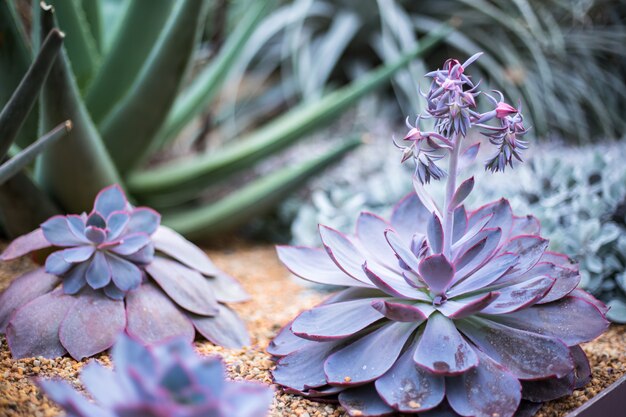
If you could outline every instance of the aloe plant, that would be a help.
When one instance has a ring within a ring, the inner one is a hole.
[[[39,105],[39,131],[48,131],[61,120],[71,119],[74,127],[66,139],[43,151],[37,162],[33,184],[59,203],[64,212],[79,212],[88,208],[98,190],[114,183],[120,183],[133,202],[152,205],[163,214],[163,222],[192,237],[203,238],[221,230],[238,226],[263,210],[270,208],[308,177],[316,173],[360,143],[358,139],[346,140],[324,154],[295,165],[279,169],[264,177],[257,178],[210,205],[199,204],[212,187],[228,188],[230,178],[252,171],[257,163],[283,150],[297,140],[335,118],[363,96],[384,83],[397,71],[440,41],[448,33],[444,26],[424,37],[421,44],[394,62],[374,70],[352,83],[304,104],[206,154],[154,164],[154,155],[166,148],[215,101],[230,73],[272,5],[272,0],[256,1],[246,8],[221,48],[205,66],[194,65],[194,55],[202,44],[202,36],[211,2],[191,0],[161,0],[157,3],[129,2],[118,6],[116,26],[111,18],[105,22],[105,5],[110,12],[112,5],[103,0],[85,2],[52,0],[50,5],[34,4],[31,43],[27,38],[11,2],[3,1],[0,10],[0,25],[7,28],[11,45],[7,51],[21,58],[16,63],[23,67],[28,61],[28,47],[37,50],[43,34],[58,28],[67,34],[66,41],[44,85]],[[7,72],[8,61],[1,60],[0,74]],[[15,232],[22,233],[33,227],[30,223]]]

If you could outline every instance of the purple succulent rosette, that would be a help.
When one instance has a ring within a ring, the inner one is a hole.
[[[126,332],[147,344],[175,337],[181,337],[190,342],[194,339],[196,331],[213,343],[229,347],[239,347],[250,342],[243,321],[224,303],[244,301],[249,297],[236,281],[214,265],[202,250],[171,229],[160,225],[160,214],[149,208],[132,206],[119,186],[113,185],[102,190],[95,199],[94,209],[90,214],[55,216],[43,223],[40,228],[13,241],[0,256],[0,260],[15,259],[33,251],[50,247],[61,248],[47,256],[45,266],[17,277],[0,296],[0,331],[4,332],[14,358],[41,356],[57,357],[68,353],[76,359],[91,356],[110,348],[120,333]]]
[[[463,64],[450,59],[443,69],[427,75],[433,78],[425,118],[435,118],[435,132],[423,132],[412,126],[403,149],[402,162],[412,156],[416,164],[414,179],[416,193],[406,197],[395,206],[389,222],[367,211],[359,215],[355,235],[348,236],[323,225],[319,229],[324,249],[278,246],[278,257],[292,273],[312,282],[347,287],[317,306],[300,314],[275,337],[267,351],[278,358],[273,378],[288,391],[314,399],[338,400],[352,416],[376,416],[405,413],[433,416],[509,417],[531,415],[543,402],[570,394],[590,381],[590,366],[580,344],[594,339],[608,328],[605,305],[577,287],[580,278],[577,266],[566,256],[547,250],[549,242],[540,235],[540,224],[534,216],[516,216],[505,199],[468,211],[463,203],[474,187],[473,176],[456,185],[461,169],[475,158],[480,144],[465,144],[467,132],[476,127],[487,131],[487,140],[498,152],[486,165],[487,171],[500,171],[520,157],[517,151],[523,147],[517,138],[526,132],[518,109],[489,97],[495,109],[481,114],[476,111],[474,98],[480,93],[463,70],[480,55],[476,55]],[[428,194],[424,185],[445,175],[435,163],[447,156],[446,193],[441,205]]]
[[[54,380],[39,379],[38,384],[49,397],[65,410],[69,417],[128,417],[132,416],[153,417],[261,417],[266,415],[272,400],[272,390],[260,383],[226,381],[223,363],[217,357],[204,358],[197,355],[188,341],[178,338],[163,344],[147,347],[125,335],[118,340],[112,350],[112,358],[115,368],[111,370],[93,361],[82,369],[80,377],[82,384],[95,402],[91,402],[81,395],[68,383],[60,379]]]

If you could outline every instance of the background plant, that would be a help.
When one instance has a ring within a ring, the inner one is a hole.
[[[316,172],[360,142],[356,139],[348,140],[324,154],[253,180],[246,175],[235,192],[230,193],[234,183],[224,183],[231,175],[250,170],[257,163],[330,120],[365,94],[386,81],[392,74],[441,38],[441,34],[428,37],[421,47],[409,52],[393,64],[377,69],[351,84],[304,105],[260,128],[236,133],[237,140],[203,154],[155,165],[144,165],[156,152],[174,141],[182,130],[214,102],[241,53],[252,53],[249,48],[270,5],[269,1],[254,2],[249,8],[236,3],[223,33],[229,33],[218,52],[212,53],[208,64],[194,63],[194,56],[206,57],[207,46],[205,24],[216,12],[208,7],[209,1],[165,1],[154,7],[135,2],[51,2],[58,7],[56,18],[48,6],[41,11],[36,1],[32,10],[32,35],[29,42],[13,2],[4,0],[1,5],[0,21],[7,34],[2,50],[3,98],[13,89],[31,61],[31,52],[39,49],[41,37],[57,25],[67,34],[67,41],[44,86],[38,114],[32,114],[16,143],[24,147],[33,140],[39,118],[39,129],[48,129],[65,119],[71,119],[75,127],[66,140],[43,152],[37,163],[34,181],[66,211],[82,211],[98,190],[113,183],[122,183],[136,201],[149,204],[163,212],[163,222],[197,238],[240,224],[256,213],[270,207],[287,192],[300,184],[303,179]],[[202,193],[215,195],[216,204],[197,204]],[[30,215],[30,224],[21,226],[22,231],[29,230],[44,218]],[[6,223],[18,224],[5,212]],[[207,132],[201,125],[200,134]]]
[[[625,127],[622,115],[626,106],[626,85],[624,81],[626,59],[622,45],[626,42],[625,10],[623,3],[610,1],[508,0],[499,2],[462,0],[429,1],[377,0],[377,7],[358,7],[359,2],[354,0],[297,0],[295,4],[309,12],[303,14],[284,47],[291,59],[286,61],[287,70],[295,73],[295,89],[304,97],[312,97],[343,76],[370,67],[380,60],[387,62],[395,60],[405,48],[420,43],[416,35],[430,30],[443,22],[451,21],[455,29],[437,51],[421,57],[394,76],[394,90],[402,111],[388,101],[379,111],[390,115],[413,114],[422,110],[417,94],[420,78],[426,68],[436,66],[445,56],[460,55],[469,56],[479,50],[489,53],[471,72],[483,81],[483,88],[503,90],[505,95],[524,102],[527,121],[538,137],[555,136],[576,143],[586,143],[598,138],[620,138]],[[333,67],[345,69],[329,73],[322,67],[307,65],[319,50],[332,43],[345,47],[343,55],[332,54]],[[558,82],[568,79],[567,88]]]

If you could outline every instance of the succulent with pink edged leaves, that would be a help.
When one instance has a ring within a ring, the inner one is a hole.
[[[66,382],[59,379],[55,380],[37,379],[42,390],[66,412],[69,417],[138,417],[261,417],[266,415],[272,400],[272,390],[259,383],[243,381],[226,381],[224,367],[219,358],[204,358],[196,354],[188,341],[179,338],[160,344],[147,347],[125,335],[117,341],[112,350],[113,370],[105,368],[94,360],[82,369],[80,377],[82,384],[95,402],[89,401]]]
[[[477,113],[473,99],[478,93],[464,70],[477,56],[462,64],[450,60],[442,70],[429,74],[433,78],[426,117],[436,118],[435,132],[419,133],[423,137],[444,136],[448,162],[446,193],[442,208],[426,191],[428,164],[421,165],[419,142],[409,133],[403,160],[410,151],[418,165],[414,179],[416,192],[397,203],[389,222],[367,211],[359,216],[355,234],[348,236],[322,225],[319,229],[324,248],[278,247],[278,256],[291,272],[305,279],[319,283],[347,287],[315,307],[300,314],[277,335],[267,350],[278,358],[273,377],[284,389],[313,399],[338,400],[352,416],[376,416],[398,413],[417,413],[424,416],[451,416],[504,417],[529,415],[545,401],[565,396],[590,381],[590,367],[579,343],[590,341],[607,329],[606,306],[576,287],[580,279],[576,265],[564,255],[547,251],[548,241],[541,236],[539,222],[532,216],[515,216],[504,198],[471,211],[462,204],[474,187],[473,177],[456,184],[462,166],[477,155],[478,144],[466,143],[470,128],[485,129],[489,120],[512,117],[513,123],[518,123],[517,110],[494,102],[495,112]],[[511,164],[510,155],[498,145],[495,159]],[[521,124],[508,133],[525,131]]]
[[[235,280],[216,267],[203,251],[174,231],[160,224],[160,214],[149,208],[131,206],[119,186],[113,185],[102,190],[95,199],[94,209],[90,214],[55,216],[43,223],[40,228],[13,241],[0,256],[1,260],[15,259],[36,250],[52,247],[56,250],[47,257],[45,265],[16,278],[0,296],[0,331],[4,332],[14,358],[41,356],[57,357],[68,353],[77,360],[107,350],[124,331],[147,344],[173,337],[181,337],[188,341],[194,340],[196,331],[214,343],[229,347],[237,347],[250,343],[243,321],[224,303],[244,301],[248,296]]]

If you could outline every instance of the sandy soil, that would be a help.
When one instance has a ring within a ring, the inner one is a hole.
[[[278,261],[271,246],[253,246],[228,250],[212,250],[208,253],[217,265],[239,279],[253,297],[253,301],[233,306],[247,322],[253,338],[253,345],[240,350],[226,350],[201,341],[196,344],[200,353],[220,355],[228,365],[230,376],[234,379],[256,380],[271,384],[270,370],[274,364],[263,350],[269,341],[281,327],[301,310],[312,306],[320,301],[325,295],[299,284]],[[58,358],[54,360],[34,358],[15,361],[11,359],[4,337],[0,336],[0,417],[45,417],[59,415],[59,410],[43,396],[32,383],[32,378],[59,376],[80,387],[77,377],[79,370],[88,360],[77,362],[70,358]],[[607,333],[595,341],[584,346],[593,370],[593,380],[588,386],[569,397],[544,405],[536,417],[562,417],[626,373],[626,326],[613,326]],[[270,417],[287,416],[310,417],[333,416],[337,417],[346,415],[342,408],[331,404],[316,403],[291,395],[285,394],[275,387],[276,393]],[[21,272],[34,267],[29,259],[0,264],[0,291]],[[105,364],[109,363],[107,355],[102,354],[95,359]]]

